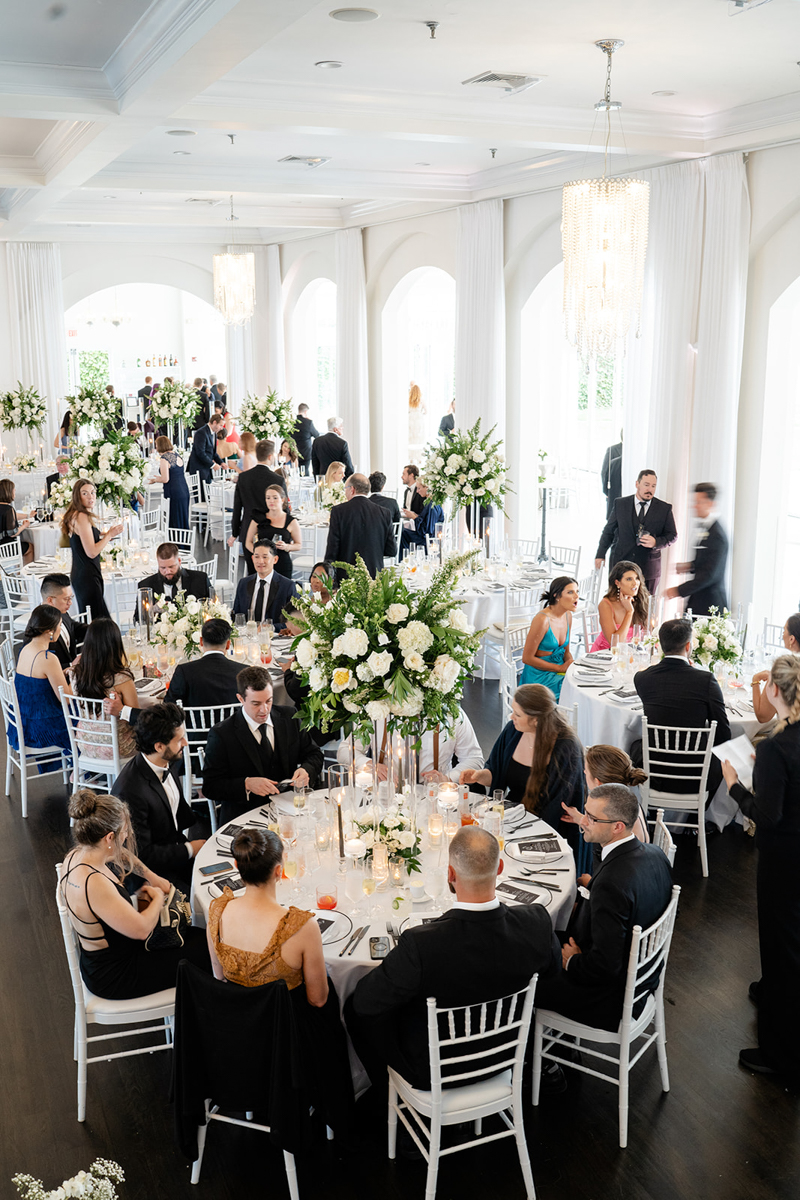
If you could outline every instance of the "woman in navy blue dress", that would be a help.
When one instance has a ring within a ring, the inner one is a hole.
[[[174,450],[171,440],[165,436],[159,436],[155,443],[156,450],[160,453],[160,472],[151,482],[162,482],[164,495],[169,501],[168,528],[189,529],[189,491],[183,467],[183,458]]]
[[[60,686],[68,694],[72,691],[65,678],[59,658],[48,648],[59,638],[61,631],[61,612],[50,605],[38,605],[31,613],[25,632],[26,643],[20,654],[14,679],[19,709],[17,719],[21,724],[26,746],[38,748],[57,746],[69,752],[70,740],[58,692]],[[7,729],[9,744],[15,749],[19,749],[18,727],[12,724]],[[40,767],[40,772],[44,773],[58,769],[58,763],[48,763]]]

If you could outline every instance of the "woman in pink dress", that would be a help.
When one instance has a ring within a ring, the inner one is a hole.
[[[638,565],[629,561],[620,561],[610,571],[608,592],[600,601],[598,609],[602,631],[591,647],[591,652],[604,649],[610,649],[612,636],[616,634],[620,642],[631,641],[634,626],[638,626],[643,630],[647,629],[650,595],[646,587],[642,571]]]

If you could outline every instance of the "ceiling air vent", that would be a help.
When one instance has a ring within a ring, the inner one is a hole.
[[[202,198],[188,197],[185,202],[191,204],[210,206],[216,206],[225,203],[224,200],[209,198]]]
[[[301,163],[311,168],[317,167],[330,161],[329,157],[312,157],[289,155],[277,161],[281,162]]]
[[[487,71],[462,82],[463,86],[483,86],[500,88],[508,94],[517,94],[525,91],[541,82],[543,77],[509,73],[500,73],[492,71]]]

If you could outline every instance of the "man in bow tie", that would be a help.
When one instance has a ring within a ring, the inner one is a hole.
[[[691,574],[692,578],[666,591],[666,598],[684,597],[686,610],[690,610],[693,616],[708,615],[710,608],[714,607],[720,612],[727,607],[727,592],[725,578],[729,545],[727,536],[717,518],[714,507],[717,494],[717,487],[711,483],[699,483],[694,487],[693,506],[698,525],[694,561],[677,565],[678,574]]]

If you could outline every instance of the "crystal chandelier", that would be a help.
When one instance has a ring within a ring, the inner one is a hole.
[[[638,336],[648,229],[649,183],[635,179],[610,179],[606,177],[611,111],[621,109],[621,103],[611,100],[611,70],[613,52],[625,43],[608,38],[595,44],[605,52],[608,59],[605,96],[594,108],[607,112],[607,123],[603,178],[594,180],[582,180],[563,185],[562,246],[564,261],[564,283],[563,304],[566,337],[586,363],[599,356],[613,357],[618,343],[626,337],[633,321]]]
[[[226,324],[241,325],[249,321],[253,314],[255,306],[255,261],[253,252],[235,253],[235,244],[230,252],[213,256],[213,272],[214,304]],[[230,217],[226,219],[232,222],[238,219],[233,214],[233,196],[230,196],[231,210]],[[232,239],[235,243],[235,236],[232,232]]]

